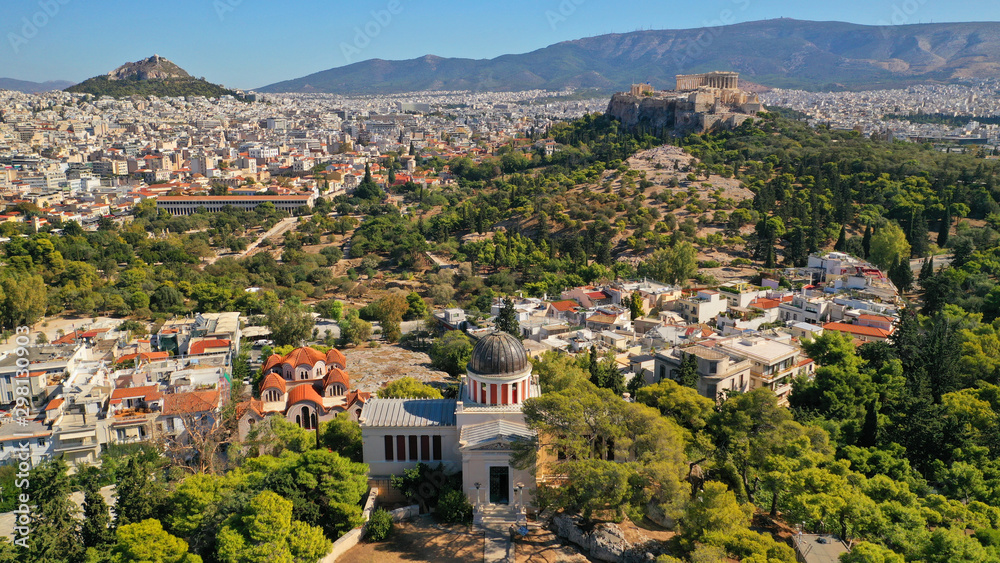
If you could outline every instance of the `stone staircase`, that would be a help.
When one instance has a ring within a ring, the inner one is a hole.
[[[476,508],[474,520],[475,524],[484,530],[484,563],[515,563],[515,545],[510,541],[509,530],[510,526],[518,524],[519,514],[513,507],[505,505],[482,505]]]

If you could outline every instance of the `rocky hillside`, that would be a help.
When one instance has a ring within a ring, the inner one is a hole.
[[[107,74],[108,80],[152,80],[185,79],[192,78],[189,74],[174,63],[158,55],[153,56],[140,61],[127,63]]]
[[[766,86],[813,89],[862,89],[898,86],[923,82],[945,82],[967,77],[1000,78],[1000,22],[922,24],[897,26],[866,26],[847,23],[773,19],[721,27],[681,30],[658,30],[606,35],[560,43],[528,53],[480,60],[428,56],[405,61],[369,60],[262,87],[262,92],[386,93],[432,89],[513,91],[539,88],[594,87],[610,91],[623,90],[634,81],[650,82],[658,89],[673,88],[675,74],[723,70],[739,71],[747,80]]]
[[[219,97],[227,95],[238,96],[237,92],[192,76],[174,63],[157,55],[140,61],[127,63],[104,75],[91,78],[81,83],[66,89],[67,92],[86,93],[98,96],[111,96],[117,98],[140,96],[174,97],[189,96]]]

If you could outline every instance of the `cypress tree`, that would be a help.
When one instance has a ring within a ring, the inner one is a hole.
[[[946,204],[945,214],[941,221],[939,228],[937,239],[937,245],[942,248],[946,247],[949,238],[949,234],[951,219],[950,206]]]
[[[109,508],[103,497],[100,493],[98,484],[92,482],[87,485],[85,492],[83,509],[84,519],[82,525],[81,533],[84,547],[102,550],[114,543],[114,534],[110,527],[111,523]]]
[[[496,320],[496,329],[502,332],[506,332],[519,339],[521,338],[518,319],[514,307],[514,303],[512,298],[506,297],[503,300],[503,306]]]
[[[698,384],[700,377],[697,371],[697,361],[693,354],[686,354],[680,366],[678,374],[678,383],[689,388],[697,389]]]
[[[838,251],[842,251],[846,250],[847,243],[846,236],[846,225],[842,225],[838,238],[835,244],[834,249]]]
[[[867,224],[862,240],[862,247],[864,254],[864,258],[868,259],[870,251],[872,232],[871,226]]]
[[[922,283],[929,279],[933,275],[934,271],[933,262],[933,257],[928,256],[923,262],[919,275],[918,280]]]
[[[150,484],[149,470],[145,462],[141,461],[138,455],[133,455],[128,461],[123,472],[116,485],[115,524],[116,529],[128,524],[137,523],[149,518],[153,518],[156,507]]]

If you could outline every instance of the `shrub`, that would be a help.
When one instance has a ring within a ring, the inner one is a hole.
[[[437,506],[435,509],[435,515],[440,522],[449,523],[466,524],[472,521],[473,507],[466,497],[461,491],[453,489],[447,489],[439,498]]]
[[[365,539],[370,542],[376,542],[385,540],[391,534],[393,527],[393,522],[391,514],[383,508],[378,508],[372,512],[365,528]]]

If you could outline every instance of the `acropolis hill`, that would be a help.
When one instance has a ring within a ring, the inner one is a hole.
[[[627,128],[640,128],[656,134],[668,129],[676,133],[703,132],[715,129],[729,129],[737,127],[762,109],[756,94],[739,89],[739,74],[734,72],[711,72],[706,74],[676,75],[677,89],[669,91],[656,91],[648,84],[634,84],[629,92],[615,93],[609,104],[606,114],[620,120]]]

